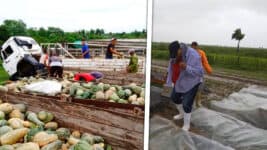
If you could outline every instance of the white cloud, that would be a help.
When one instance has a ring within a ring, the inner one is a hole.
[[[267,47],[267,29],[266,31],[267,23],[267,8],[266,10],[267,1],[261,0],[203,0],[199,1],[193,0],[181,0],[177,1],[173,0],[154,0],[153,35],[153,41],[168,41],[177,40],[186,42],[190,42],[196,40],[203,44],[226,45],[235,46],[237,41],[231,40],[231,35],[235,29],[240,27],[246,35],[245,39],[241,41],[241,46],[258,47],[262,46]]]
[[[113,32],[132,31],[136,29],[141,30],[146,28],[146,0],[118,0],[114,1],[106,0],[62,0],[23,0],[25,1],[17,0],[2,1],[1,4],[4,9],[0,8],[0,14],[4,14],[0,18],[0,22],[6,19],[21,19],[30,27],[46,27],[50,26],[59,27],[67,31],[71,31],[83,29],[88,29],[102,28],[108,32]]]

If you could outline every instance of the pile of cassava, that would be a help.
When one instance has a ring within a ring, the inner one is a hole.
[[[93,100],[104,101],[122,103],[127,104],[144,105],[145,103],[144,96],[145,98],[145,93],[144,84],[141,86],[139,86],[134,83],[132,83],[128,85],[123,86],[106,84],[100,82],[100,83],[91,82],[85,83],[76,82],[65,79],[61,81],[59,81],[55,79],[51,79],[51,80],[56,81],[62,85],[62,89],[60,94],[64,94],[68,96],[71,96],[75,98],[87,100]],[[48,79],[30,77],[28,78],[26,78],[26,77],[22,79],[5,85],[6,86],[0,86],[0,90],[5,91],[10,91],[35,94],[37,93],[26,91],[24,90],[24,86],[29,84],[43,81]]]
[[[110,145],[104,144],[105,142],[101,136],[97,136],[89,133],[81,133],[78,131],[72,131],[69,129],[63,127],[59,127],[58,123],[54,121],[54,116],[50,113],[45,111],[41,111],[37,113],[27,111],[27,107],[23,104],[18,104],[2,103],[1,101],[0,108],[0,144],[1,142],[0,150],[110,150],[112,149]]]

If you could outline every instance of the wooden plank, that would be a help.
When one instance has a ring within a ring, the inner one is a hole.
[[[132,116],[109,110],[103,109],[97,107],[87,106],[80,104],[76,104],[54,100],[54,99],[37,96],[33,96],[29,97],[28,95],[20,94],[6,93],[0,92],[0,98],[7,102],[14,103],[22,103],[26,104],[31,111],[37,112],[43,110],[51,112],[55,115],[55,120],[59,121],[60,125],[83,132],[87,132],[95,134],[102,136],[106,139],[109,144],[115,147],[115,149],[142,149],[143,145],[143,128],[144,120]]]

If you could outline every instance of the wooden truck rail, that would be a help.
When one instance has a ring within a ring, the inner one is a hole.
[[[40,43],[41,47],[45,47],[49,50],[60,50],[61,54],[61,55],[68,56],[66,57],[71,56],[71,58],[73,58],[72,56],[79,58],[81,57],[81,48],[78,48],[77,45],[80,47],[81,45],[78,43]],[[129,48],[130,49],[135,49],[137,55],[141,56],[145,56],[146,52],[146,42],[142,41],[119,41],[116,46],[117,51],[124,54],[124,55],[128,55]],[[92,40],[88,41],[88,44],[90,48],[90,55],[93,57],[100,57],[104,58],[108,44],[111,42],[106,40],[95,41],[97,40],[91,41]]]
[[[63,61],[64,70],[81,70],[85,71],[88,70],[104,72],[116,72],[116,75],[122,74],[123,75],[127,74],[126,73],[126,68],[129,63],[129,59],[116,59],[112,60],[102,59],[68,59],[64,58]],[[136,74],[144,74],[145,70],[145,63],[146,63],[144,59],[139,59],[138,68],[138,73]]]
[[[48,111],[54,114],[56,121],[58,121],[60,125],[72,129],[95,134],[102,136],[106,140],[108,144],[112,145],[115,150],[130,149],[143,149],[144,115],[138,115],[124,111],[121,112],[122,108],[114,109],[114,103],[111,107],[106,104],[101,107],[94,105],[89,105],[80,103],[76,103],[70,102],[61,98],[48,96],[32,95],[20,93],[8,92],[4,92],[0,91],[0,97],[3,101],[16,104],[17,103],[23,103],[28,106],[28,110],[35,112],[42,111],[40,110]]]
[[[124,85],[128,85],[131,83],[135,83],[140,86],[145,83],[145,75],[140,73],[126,73],[122,71],[101,71],[99,72],[103,73],[103,78],[97,81],[100,82],[111,84],[114,85],[119,85],[123,86]],[[68,67],[64,67],[64,71],[69,72],[67,71],[74,72],[87,72],[89,73],[97,70],[92,70],[84,68],[78,68]]]

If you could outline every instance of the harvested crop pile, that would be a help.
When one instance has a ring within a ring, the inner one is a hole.
[[[53,114],[43,111],[36,113],[30,111],[26,111],[27,107],[23,104],[15,105],[8,103],[1,103],[0,106],[1,121],[0,130],[0,150],[100,150],[111,149],[110,145],[106,145],[104,140],[102,137],[87,133],[81,133],[77,130],[73,131],[67,128],[57,126],[59,124],[53,120],[54,118]],[[23,109],[18,109],[23,107]],[[13,113],[15,115],[10,115]]]
[[[0,90],[5,91],[3,92],[9,91],[26,93],[47,95],[48,94],[44,91],[45,92],[40,92],[41,87],[40,86],[38,87],[39,91],[37,92],[34,90],[30,90],[25,88],[25,87],[29,87],[29,85],[35,84],[40,82],[49,81],[53,81],[61,84],[61,92],[56,95],[58,95],[65,94],[63,95],[71,96],[78,99],[90,100],[94,100],[110,102],[114,102],[118,103],[127,104],[144,105],[145,103],[144,99],[145,95],[145,91],[144,86],[145,85],[139,86],[134,83],[125,86],[113,85],[102,83],[96,83],[92,82],[84,83],[75,82],[64,79],[63,81],[58,81],[54,79],[52,80],[46,80],[42,78],[37,78],[31,77],[29,78],[24,78],[18,81],[7,84],[4,86],[0,86]],[[47,89],[47,86],[42,89]]]

